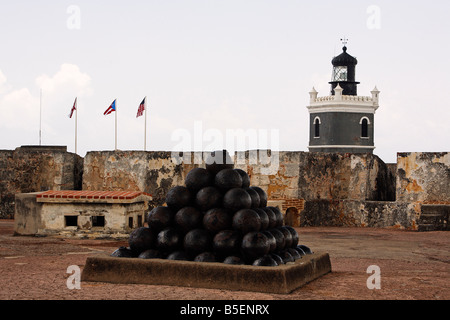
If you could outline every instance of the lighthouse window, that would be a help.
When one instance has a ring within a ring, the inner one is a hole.
[[[364,118],[363,120],[362,118],[361,127],[361,137],[363,138],[367,138],[369,137],[368,130],[368,124],[369,124],[368,120]]]
[[[334,67],[333,76],[333,80],[331,81],[347,81],[348,79],[348,71],[346,66],[336,66],[338,67]]]
[[[320,127],[321,121],[320,123],[320,118],[316,117],[318,118],[315,118],[314,123],[314,136],[315,138],[319,138],[320,136]]]

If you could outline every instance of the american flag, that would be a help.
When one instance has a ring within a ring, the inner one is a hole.
[[[142,116],[143,116],[145,109],[145,104],[146,98],[144,98],[144,99],[139,106],[138,111],[136,118],[138,118]]]
[[[72,118],[74,113],[77,109],[77,98],[76,98],[73,106],[70,113],[69,118]]]

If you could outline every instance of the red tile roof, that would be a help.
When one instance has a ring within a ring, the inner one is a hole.
[[[147,193],[136,191],[48,191],[38,194],[37,197],[39,199],[73,199],[112,200],[131,200],[143,195],[152,197]]]

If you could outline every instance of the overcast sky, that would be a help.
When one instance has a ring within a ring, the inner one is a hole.
[[[114,99],[118,99],[118,148],[122,150],[144,150],[144,117],[135,118],[143,97],[148,96],[148,150],[173,150],[187,144],[193,149],[215,149],[234,144],[226,139],[226,130],[246,130],[259,133],[256,144],[248,142],[247,148],[268,147],[285,151],[308,151],[309,135],[309,92],[314,86],[322,97],[329,94],[333,57],[342,52],[341,38],[348,38],[348,52],[359,60],[356,72],[360,95],[367,96],[376,85],[381,92],[380,106],[375,117],[375,153],[386,162],[396,162],[396,152],[422,151],[427,152],[450,151],[450,98],[450,2],[446,0],[424,1],[360,1],[240,0],[58,1],[0,1],[0,149],[14,149],[20,145],[39,145],[40,111],[40,92],[42,88],[42,145],[67,145],[69,151],[74,152],[75,120],[68,117],[74,100],[78,96],[78,154],[84,156],[88,151],[114,150],[114,115],[102,115]]]

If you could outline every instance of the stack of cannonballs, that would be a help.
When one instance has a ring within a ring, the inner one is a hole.
[[[278,208],[267,206],[267,195],[260,187],[250,187],[250,178],[246,172],[235,168],[227,151],[216,151],[211,153],[206,161],[206,168],[196,168],[189,172],[185,180],[185,186],[174,187],[166,195],[166,206],[156,207],[149,214],[147,220],[148,227],[139,228],[133,231],[129,238],[129,248],[121,247],[111,255],[115,257],[136,257],[147,259],[185,260],[199,262],[222,262],[228,264],[246,264],[258,266],[276,266],[294,261],[311,252],[308,247],[299,244],[299,235],[293,227],[283,226],[283,216]]]

